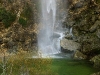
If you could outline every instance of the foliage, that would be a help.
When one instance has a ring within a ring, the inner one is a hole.
[[[10,12],[3,8],[0,8],[0,21],[4,24],[6,28],[10,26],[15,20],[16,19],[16,15]]]
[[[27,25],[29,20],[31,20],[31,19],[33,16],[32,17],[33,13],[32,9],[28,3],[26,3],[24,7],[24,9],[21,14],[21,17],[19,19],[19,23],[24,27]]]
[[[32,8],[27,2],[22,13],[21,14],[22,17],[24,17],[29,20],[32,16],[33,14]]]
[[[98,5],[99,3],[100,5],[100,0],[96,0]]]
[[[9,3],[13,2],[11,1],[13,0],[8,0]]]
[[[19,18],[19,22],[24,28],[27,24],[27,20],[21,17]]]
[[[27,58],[27,56],[31,56],[27,53],[23,52],[21,52],[17,53],[17,54],[10,57],[7,64],[8,68],[7,66],[7,74],[10,75],[55,75],[53,74],[52,73],[48,66],[51,64],[51,59],[46,59],[36,58],[38,59],[32,58]]]

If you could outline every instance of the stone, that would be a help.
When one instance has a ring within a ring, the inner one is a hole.
[[[12,33],[13,32],[7,32],[6,35],[6,37],[11,37]]]
[[[91,20],[93,21],[91,22],[95,22],[96,18],[96,17],[97,16],[93,15]]]
[[[73,35],[69,34],[64,36],[66,37],[65,38],[70,40],[73,39]]]
[[[83,7],[83,2],[78,2],[75,4],[75,8],[79,8]]]
[[[100,21],[96,21],[94,25],[88,30],[91,32],[97,31],[96,30],[98,26],[99,24],[100,26]]]
[[[100,37],[100,29],[98,29],[97,32],[97,34],[96,34],[99,39]]]
[[[90,60],[92,63],[93,61],[94,67],[99,68],[100,68],[100,54],[95,56],[91,59]]]
[[[7,43],[9,40],[9,38],[3,38],[3,43]]]
[[[81,52],[77,50],[74,54],[73,58],[76,59],[86,59],[88,57]]]
[[[0,45],[3,41],[3,38],[0,37]]]
[[[91,34],[86,36],[88,36],[88,38],[86,39],[83,38],[81,42],[82,46],[82,47],[81,51],[85,54],[87,55],[91,55],[92,53],[92,55],[99,54],[100,50],[100,40],[95,36]]]
[[[100,75],[100,72],[95,73],[91,74],[92,75]]]
[[[64,38],[61,40],[61,46],[63,49],[73,51],[81,49],[80,48],[80,44],[76,42],[72,41],[74,40],[69,40]]]

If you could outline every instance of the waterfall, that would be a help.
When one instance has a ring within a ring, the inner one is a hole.
[[[59,19],[57,19],[57,11],[58,13],[57,8],[57,1],[55,0],[40,0],[41,6],[40,4],[41,8],[40,6],[41,10],[41,20],[40,21],[41,25],[39,27],[38,40],[38,44],[39,52],[42,56],[46,55],[47,56],[52,54],[56,54],[61,52],[60,47],[60,41],[64,36],[63,31],[64,33],[62,26],[62,25]]]

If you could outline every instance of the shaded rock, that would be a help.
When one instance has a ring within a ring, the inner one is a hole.
[[[72,35],[66,35],[65,38],[71,40],[73,39]]]
[[[7,44],[8,48],[12,48],[15,44],[13,41],[9,41]]]
[[[89,37],[88,35],[88,38],[83,40],[81,43],[83,44],[81,44],[82,46],[81,52],[82,52],[87,55],[92,56],[93,56],[100,53],[100,40],[96,37],[92,35]]]
[[[74,7],[76,8],[80,8],[83,7],[83,2],[77,2]]]
[[[86,59],[88,57],[81,52],[77,50],[74,54],[73,58],[76,59]]]
[[[61,47],[61,51],[62,53],[73,54],[75,52],[67,49],[63,49],[65,48]]]
[[[80,44],[71,40],[70,40],[63,38],[61,41],[61,47],[66,50],[73,51],[81,49],[80,48]]]
[[[22,37],[18,40],[21,42],[25,42],[25,37]]]
[[[100,55],[96,55],[98,56],[95,56],[91,59],[90,60],[92,63],[93,61],[94,67],[99,68],[100,68]]]
[[[3,43],[3,39],[4,38],[0,37],[0,44]]]
[[[6,37],[11,37],[12,33],[13,32],[7,32],[6,35]]]
[[[96,30],[98,26],[99,24],[100,26],[100,21],[96,21],[94,25],[88,30],[91,32],[97,31]]]
[[[92,75],[100,75],[100,72],[95,73],[91,74]]]
[[[95,22],[96,18],[96,17],[97,16],[93,15],[91,20],[93,21],[91,22]]]
[[[3,43],[7,43],[9,40],[9,38],[3,38]]]
[[[100,29],[98,29],[97,32],[97,34],[95,34],[99,37],[97,38],[100,38]]]

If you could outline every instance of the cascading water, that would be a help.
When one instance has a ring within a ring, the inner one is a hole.
[[[39,27],[38,42],[39,54],[41,54],[43,56],[48,56],[52,54],[56,54],[61,52],[60,49],[60,40],[63,38],[64,34],[63,36],[62,25],[61,24],[57,24],[58,20],[56,19],[57,13],[56,15],[57,11],[56,13],[57,9],[57,4],[56,0],[40,0],[41,6],[41,18],[40,23],[41,21],[41,26]]]

